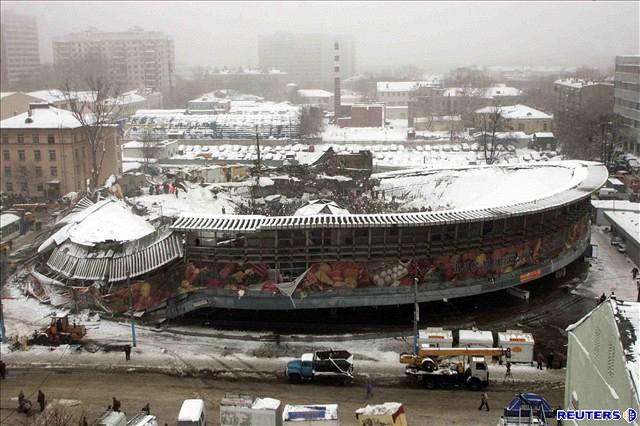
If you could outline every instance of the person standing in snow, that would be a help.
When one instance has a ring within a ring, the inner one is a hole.
[[[542,370],[543,370],[544,355],[540,352],[539,352],[537,356],[537,369]]]
[[[46,407],[45,400],[45,394],[40,390],[38,390],[38,394],[37,401],[40,407],[40,412],[44,411],[45,405]]]
[[[640,280],[637,280],[636,284],[638,293],[637,298],[637,302],[640,302]]]
[[[149,195],[154,195],[154,192],[155,188],[153,184],[151,184],[149,188]]]
[[[130,361],[131,346],[127,344],[124,348],[125,356],[126,361]]]
[[[478,407],[479,412],[484,407],[486,407],[486,411],[490,411],[489,405],[488,402],[488,396],[486,392],[483,392],[481,396],[481,404],[479,408]]]
[[[373,386],[370,380],[367,380],[366,385],[366,399],[373,397]]]
[[[178,198],[179,187],[178,189],[177,185],[175,188],[174,186],[174,193],[176,198]]]
[[[637,277],[639,272],[640,272],[637,267],[633,267],[632,271],[631,271],[634,281]]]

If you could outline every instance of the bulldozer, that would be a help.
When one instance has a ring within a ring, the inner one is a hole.
[[[84,325],[79,325],[74,322],[73,324],[69,324],[68,311],[59,311],[52,315],[50,325],[44,328],[43,330],[35,332],[32,341],[37,344],[45,344],[53,345],[78,343],[86,334],[86,329]]]

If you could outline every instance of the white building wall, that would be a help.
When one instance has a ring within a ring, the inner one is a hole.
[[[626,367],[622,345],[611,306],[609,302],[605,302],[592,312],[589,317],[569,332],[568,337],[569,342],[567,358],[567,367],[564,402],[564,409],[617,409],[622,412],[631,407],[639,411],[638,397],[632,390],[629,372]],[[582,424],[591,424],[586,421]]]

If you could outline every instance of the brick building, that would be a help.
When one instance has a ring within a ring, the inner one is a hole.
[[[371,104],[354,104],[350,106],[349,116],[345,117],[340,117],[338,120],[339,127],[383,127],[385,122],[385,107],[384,103],[375,103]]]
[[[71,112],[53,107],[46,103],[32,103],[28,112],[0,121],[2,160],[2,192],[33,198],[55,199],[70,192],[85,190],[92,170],[91,150],[83,129]],[[116,127],[112,127],[107,133],[104,141],[105,153],[100,175],[99,182],[104,182],[109,175],[120,173],[120,137]]]

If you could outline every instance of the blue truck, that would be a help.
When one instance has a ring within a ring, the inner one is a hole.
[[[335,383],[344,384],[352,382],[353,378],[354,357],[350,352],[343,350],[327,350],[303,354],[300,359],[293,360],[288,362],[285,372],[285,376],[293,383],[298,383],[306,381],[322,379]]]

